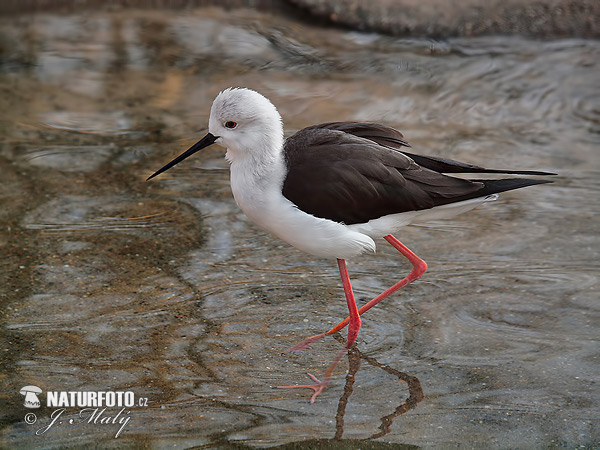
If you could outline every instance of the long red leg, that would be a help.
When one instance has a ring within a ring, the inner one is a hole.
[[[344,289],[349,312],[348,320],[350,324],[348,330],[348,335],[346,345],[346,349],[348,349],[355,343],[361,326],[361,320],[359,311],[357,307],[349,277],[345,261],[342,259],[338,259],[337,261]]]
[[[358,309],[359,316],[389,296],[403,287],[421,277],[427,268],[426,262],[421,259],[392,235],[391,234],[384,237],[385,239],[411,262],[413,266],[412,270],[406,277],[395,284]],[[342,329],[352,320],[349,316],[337,325],[328,331],[324,333],[312,336],[286,351],[290,352],[301,351],[307,348],[316,341],[328,335],[330,335]]]
[[[349,323],[347,342],[344,349],[339,352],[325,372],[324,376],[322,381],[317,378],[308,372],[308,376],[316,383],[307,385],[299,385],[279,386],[279,388],[307,388],[312,389],[314,393],[311,398],[310,402],[313,403],[317,397],[329,383],[332,373],[344,354],[355,342],[359,333],[361,322],[359,311],[356,304],[345,262],[343,259],[338,259],[338,265],[343,285],[350,316],[345,323]]]

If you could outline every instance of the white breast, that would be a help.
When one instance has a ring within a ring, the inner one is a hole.
[[[232,161],[231,170],[231,188],[237,204],[255,224],[301,250],[316,256],[332,258],[348,259],[365,252],[375,252],[375,244],[373,239],[362,233],[350,229],[344,225],[330,220],[315,217],[300,210],[291,202],[282,195],[282,186],[286,171],[282,157],[257,171],[256,165],[247,164],[243,161]]]

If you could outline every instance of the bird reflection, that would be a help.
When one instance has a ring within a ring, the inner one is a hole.
[[[364,354],[354,345],[348,351],[348,356],[349,368],[346,376],[343,394],[339,401],[335,421],[336,425],[334,440],[342,440],[344,432],[344,420],[347,404],[354,390],[355,377],[359,370],[363,361],[372,366],[380,369],[397,378],[399,382],[407,383],[409,394],[408,398],[402,400],[393,412],[380,418],[379,430],[367,439],[376,439],[390,433],[393,421],[397,417],[415,408],[417,404],[423,400],[424,396],[420,382],[416,377],[412,376],[381,363],[374,358]],[[345,341],[339,334],[335,338],[343,344]]]

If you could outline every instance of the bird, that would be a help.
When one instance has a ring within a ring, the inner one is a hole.
[[[360,330],[362,314],[406,285],[420,278],[426,272],[427,264],[394,236],[403,227],[412,223],[449,218],[496,199],[499,193],[552,181],[547,179],[530,178],[468,179],[448,174],[503,174],[537,176],[556,175],[549,172],[526,170],[497,170],[434,156],[427,156],[406,151],[412,148],[400,131],[378,123],[344,121],[330,122],[309,126],[284,139],[283,121],[279,112],[269,99],[254,90],[240,87],[226,89],[218,93],[211,106],[207,134],[183,153],[149,176],[150,180],[206,147],[216,143],[226,148],[225,159],[230,163],[230,183],[235,202],[251,221],[263,229],[300,250],[317,257],[336,259],[349,312],[348,317],[326,332],[308,338],[290,349],[297,352],[303,350],[322,337],[335,333],[348,325],[346,344],[337,354],[321,379],[308,372],[313,384],[278,386],[282,388],[308,388],[314,391],[310,401],[314,401],[329,383],[334,369],[346,351],[354,345]],[[376,252],[375,240],[382,237],[413,265],[410,273],[358,309],[353,293],[346,261],[362,254]]]

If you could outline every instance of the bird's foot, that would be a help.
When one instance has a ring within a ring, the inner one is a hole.
[[[298,385],[294,385],[278,386],[278,388],[286,389],[299,388],[308,388],[313,390],[314,392],[310,400],[310,402],[312,405],[319,394],[320,394],[329,383],[329,377],[326,377],[322,382],[316,377],[310,373],[306,373],[316,384]]]
[[[285,353],[298,353],[306,349],[315,342],[320,339],[326,336],[326,332],[321,334],[315,335],[310,337],[306,339],[294,346],[286,350]]]

